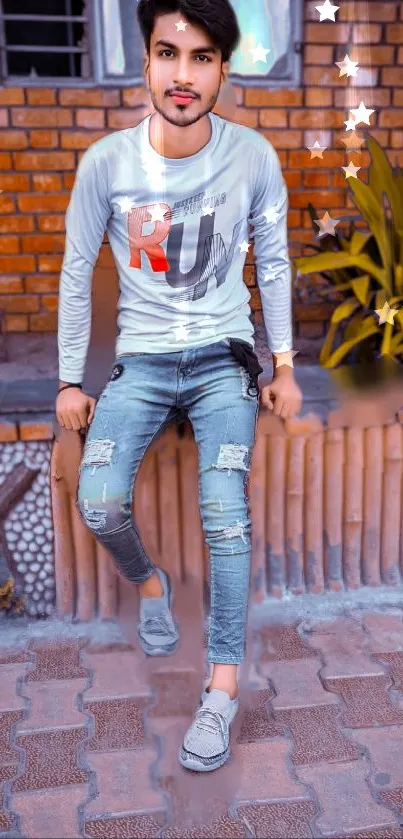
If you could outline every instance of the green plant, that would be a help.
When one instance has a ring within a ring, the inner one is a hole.
[[[364,230],[357,229],[355,220],[351,220],[347,235],[321,236],[320,246],[310,245],[318,254],[298,258],[293,261],[301,275],[317,272],[328,281],[328,287],[323,293],[345,297],[334,310],[320,356],[321,365],[330,369],[338,367],[341,363],[387,356],[400,362],[403,355],[403,168],[393,169],[385,152],[373,137],[368,136],[367,141],[371,159],[368,184],[359,178],[349,177],[348,182],[354,202],[368,228]],[[376,310],[382,309],[386,302],[397,311],[392,322],[380,323]],[[309,209],[313,225],[317,215],[311,203]],[[340,336],[341,344],[334,349],[335,339]]]

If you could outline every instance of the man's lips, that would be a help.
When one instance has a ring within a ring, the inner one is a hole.
[[[194,101],[195,98],[196,97],[190,94],[178,93],[172,93],[174,94],[170,94],[170,96],[173,100],[181,103]]]

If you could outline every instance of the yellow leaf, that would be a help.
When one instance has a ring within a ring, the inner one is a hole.
[[[337,324],[344,319],[352,314],[357,308],[360,305],[358,300],[352,297],[351,297],[341,303],[333,312],[331,318],[331,322]]]
[[[367,274],[358,278],[351,280],[351,286],[354,293],[359,301],[363,305],[367,305],[367,300],[370,281],[370,276]]]
[[[324,367],[328,369],[334,368],[351,349],[359,343],[374,334],[379,330],[375,323],[373,326],[368,328],[358,336],[355,338],[345,342],[333,353],[325,364]]]
[[[372,232],[366,233],[356,230],[353,235],[350,242],[350,254],[353,256],[360,254],[366,244],[373,234]]]

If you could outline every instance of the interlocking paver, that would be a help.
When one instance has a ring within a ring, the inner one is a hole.
[[[270,700],[275,696],[274,692],[270,689],[252,691],[248,698],[248,705],[244,708],[240,708],[242,719],[238,742],[254,742],[260,739],[279,736],[283,733],[282,727],[277,725],[274,721],[274,715]]]
[[[380,675],[375,677],[362,677],[343,679],[326,679],[325,684],[328,689],[342,696],[346,706],[342,716],[342,724],[347,728],[360,728],[369,726],[403,724],[403,711],[393,706],[388,690],[392,683],[388,675]]]
[[[293,625],[273,625],[261,627],[258,634],[260,637],[263,647],[263,651],[260,660],[261,663],[267,661],[275,661],[301,659],[316,657],[315,651],[309,647],[298,632],[298,624]]]
[[[0,766],[18,765],[20,757],[19,756],[18,750],[13,747],[10,741],[10,736],[12,728],[22,717],[22,711],[10,711],[6,712],[0,713]]]
[[[27,663],[11,663],[0,665],[0,683],[1,687],[0,694],[0,712],[18,710],[24,710],[27,704],[21,696],[17,694],[17,681],[26,675],[27,669]]]
[[[85,826],[85,837],[89,837],[89,839],[153,839],[160,836],[161,827],[165,824],[165,815],[159,811],[147,814],[143,813],[134,816],[118,817],[113,817],[86,821]]]
[[[81,784],[87,782],[87,773],[80,768],[77,761],[77,746],[84,741],[84,729],[72,729],[58,730],[21,735],[15,739],[18,746],[25,749],[26,760],[25,769],[21,775],[13,784],[12,788],[13,792],[17,792],[57,787],[69,784]]]
[[[369,774],[369,767],[363,760],[357,760],[351,763],[319,764],[315,766],[298,767],[296,771],[298,776],[304,783],[312,785],[323,811],[314,821],[322,836],[331,837],[350,832],[362,830],[371,830],[388,826],[397,821],[393,816],[388,808],[376,802],[372,796],[367,781]]]
[[[92,753],[87,756],[89,767],[96,773],[97,781],[97,794],[95,798],[89,801],[85,809],[85,816],[87,820],[96,816],[101,817],[133,814],[137,811],[150,810],[164,810],[165,806],[163,797],[160,791],[153,789],[151,781],[151,768],[157,757],[155,749],[151,748],[135,749],[117,750],[112,752]]]
[[[292,776],[289,766],[289,759],[292,747],[289,741],[284,738],[273,738],[270,742],[244,743],[237,745],[236,756],[239,775],[239,780],[237,788],[234,792],[234,799],[238,801],[261,800],[265,801],[286,799],[301,800],[309,797],[305,787]]]
[[[143,658],[133,649],[120,649],[101,651],[97,652],[92,649],[87,649],[81,653],[81,662],[92,674],[92,684],[85,694],[85,702],[143,695],[149,695],[150,687],[145,671]]]
[[[311,648],[322,654],[325,665],[320,675],[325,679],[355,676],[374,676],[385,672],[380,663],[372,660],[366,651],[367,637],[362,626],[355,620],[345,617],[341,617],[330,621],[305,625],[304,637]]]
[[[46,682],[30,682],[25,684],[23,689],[24,697],[30,700],[31,704],[29,716],[18,723],[17,733],[21,734],[39,729],[62,728],[72,726],[77,727],[86,725],[87,717],[77,708],[77,695],[85,689],[89,680],[78,678],[69,680],[54,680]]]
[[[294,764],[310,764],[320,762],[331,762],[343,760],[352,760],[360,757],[360,752],[357,746],[347,741],[340,727],[340,712],[338,708],[327,706],[318,706],[307,708],[295,708],[288,710],[281,710],[275,713],[275,718],[283,727],[287,727],[291,732],[295,745],[291,759]]]
[[[148,738],[144,729],[144,712],[149,702],[139,697],[135,698],[123,698],[85,703],[85,710],[93,715],[95,723],[95,732],[88,742],[87,746],[88,752],[116,749],[128,749],[143,746]]]
[[[261,667],[262,673],[270,679],[276,691],[276,695],[272,701],[274,711],[292,708],[338,704],[339,700],[335,695],[325,690],[319,678],[319,673],[321,666],[319,659],[310,658],[303,660],[272,662],[264,662]]]
[[[27,681],[45,681],[57,679],[88,678],[88,671],[80,664],[80,650],[86,646],[87,642],[85,638],[66,641],[55,638],[50,641],[40,643],[37,641],[31,643],[29,648],[31,652],[35,653],[35,667],[27,674]]]
[[[401,611],[390,614],[379,612],[375,613],[363,614],[362,623],[366,630],[369,636],[368,648],[375,654],[386,652],[392,652],[403,651],[403,617]]]
[[[309,839],[314,835],[311,831],[311,822],[316,813],[316,805],[310,801],[293,802],[264,804],[260,805],[256,804],[238,807],[237,811],[253,829],[253,835],[258,839]]]
[[[77,839],[80,835],[78,808],[89,797],[89,787],[85,784],[67,787],[59,789],[42,789],[38,792],[21,793],[13,796],[13,809],[19,816],[21,820],[21,833],[24,839],[55,839]]]
[[[381,790],[403,787],[403,726],[387,726],[379,728],[368,728],[348,731],[349,736],[354,742],[366,747],[369,751],[372,769],[370,780],[374,787]]]

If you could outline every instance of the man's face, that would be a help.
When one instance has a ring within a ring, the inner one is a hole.
[[[212,110],[218,98],[221,85],[228,75],[229,62],[223,65],[221,51],[215,48],[209,36],[200,28],[188,22],[178,12],[158,16],[151,39],[150,54],[145,60],[145,74],[154,108],[170,123],[179,127],[186,127],[198,121]],[[182,20],[186,25],[185,31],[177,30],[176,24]],[[175,93],[189,94],[188,98],[173,98]]]

